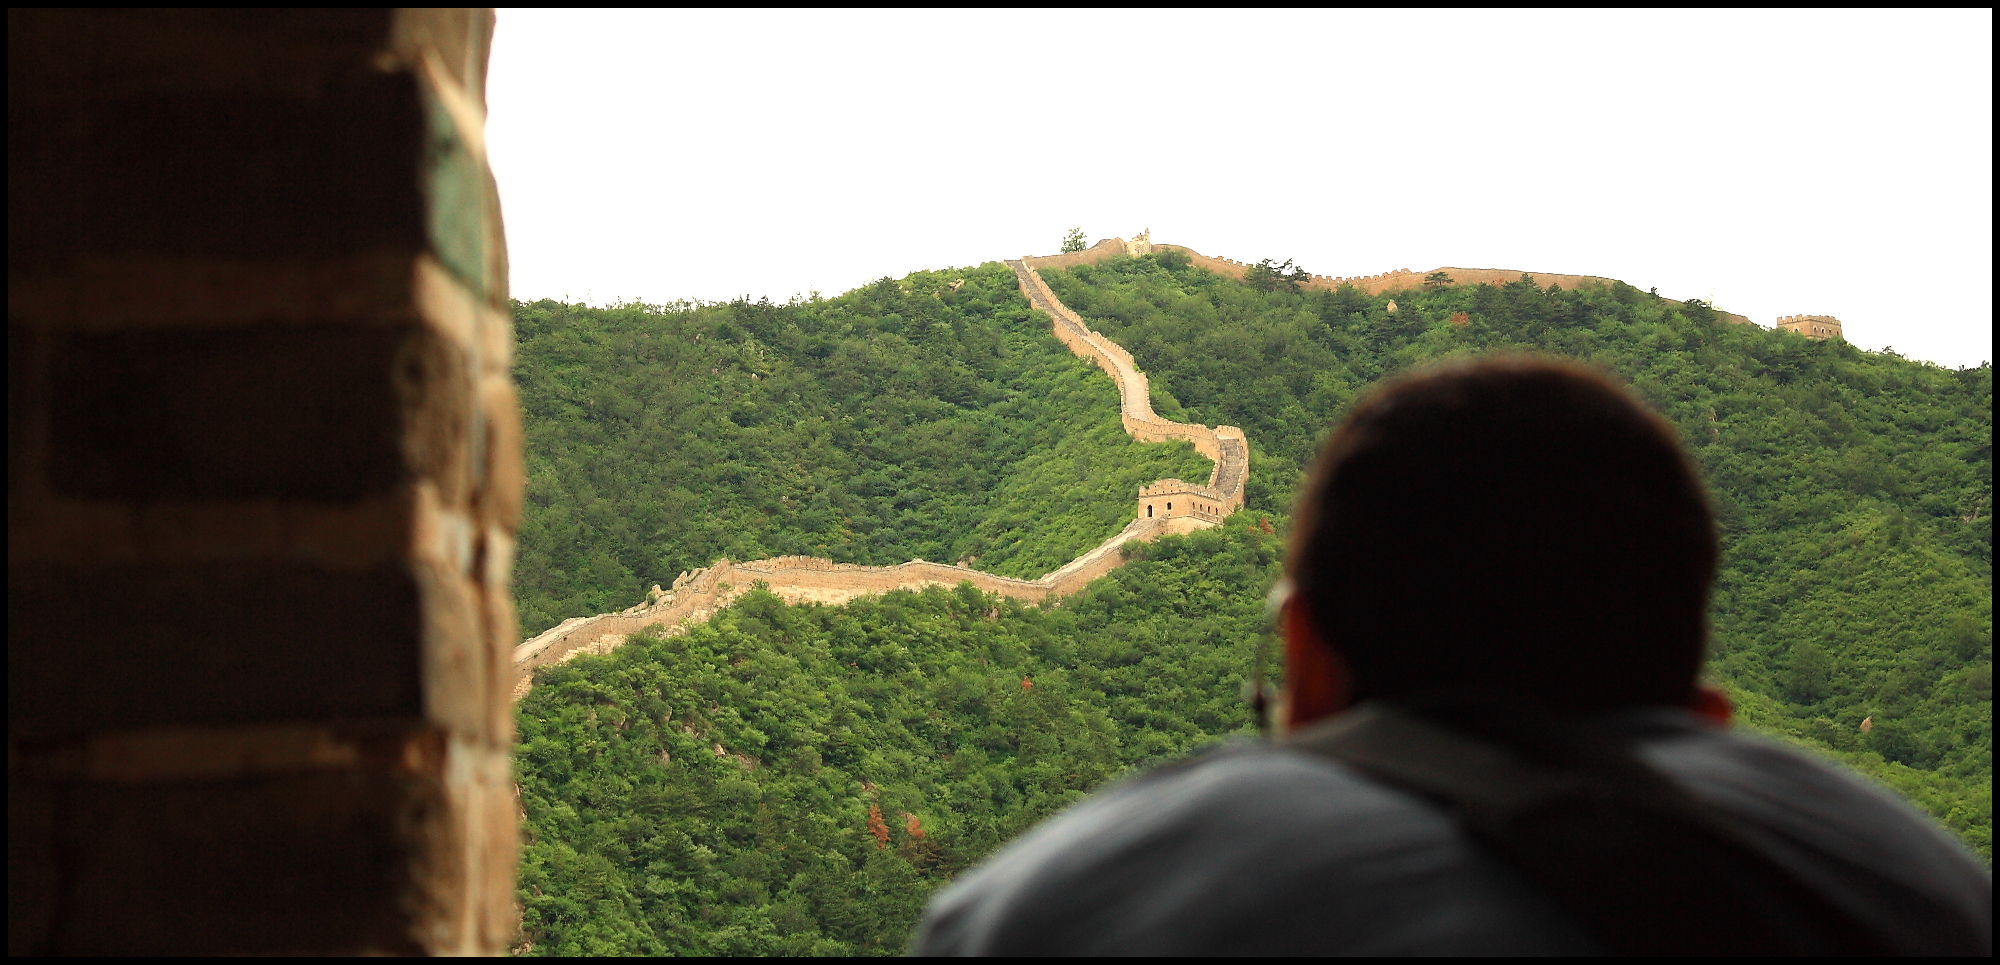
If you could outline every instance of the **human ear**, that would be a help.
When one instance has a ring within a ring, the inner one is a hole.
[[[1345,660],[1323,637],[1306,601],[1295,594],[1286,600],[1282,615],[1286,662],[1283,693],[1283,723],[1287,730],[1294,729],[1334,715],[1349,706],[1352,691],[1350,672]]]
[[[1724,693],[1716,687],[1698,683],[1689,698],[1688,707],[1697,715],[1719,726],[1729,726],[1733,717],[1733,707]]]

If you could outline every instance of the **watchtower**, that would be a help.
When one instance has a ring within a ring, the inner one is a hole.
[[[1219,523],[1230,510],[1229,501],[1219,492],[1209,487],[1185,482],[1176,478],[1168,478],[1140,488],[1138,496],[1138,517],[1142,519],[1190,517]]]
[[[1782,330],[1792,331],[1814,339],[1843,338],[1842,324],[1836,317],[1820,315],[1796,315],[1777,318],[1775,327]]]

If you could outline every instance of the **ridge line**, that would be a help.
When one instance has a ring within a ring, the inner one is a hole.
[[[1061,567],[1033,580],[1002,576],[960,566],[917,560],[886,566],[839,563],[824,558],[800,556],[777,557],[738,563],[724,558],[707,567],[682,573],[667,591],[653,585],[647,602],[618,612],[571,618],[515,647],[512,656],[516,677],[511,699],[518,700],[530,690],[535,668],[560,664],[581,655],[607,653],[643,627],[659,625],[675,636],[712,617],[760,581],[786,601],[839,605],[862,596],[933,585],[954,586],[968,581],[983,591],[1034,601],[1069,595],[1123,563],[1121,545],[1212,527],[1241,506],[1248,472],[1247,441],[1239,427],[1181,424],[1159,417],[1151,407],[1149,382],[1128,351],[1092,328],[1060,301],[1026,259],[1002,261],[1014,271],[1026,301],[1051,319],[1053,332],[1073,353],[1103,368],[1119,391],[1121,423],[1128,435],[1141,442],[1187,441],[1215,464],[1205,485],[1194,485],[1170,477],[1140,488],[1138,515],[1119,532]]]

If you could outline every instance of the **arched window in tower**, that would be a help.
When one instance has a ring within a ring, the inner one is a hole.
[[[1154,507],[1149,503],[1146,508],[1146,515],[1150,518],[1154,516]]]

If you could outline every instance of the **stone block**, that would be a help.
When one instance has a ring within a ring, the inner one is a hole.
[[[16,752],[10,763],[10,878],[10,943],[16,952],[113,953],[151,949],[156,953],[492,953],[505,946],[484,940],[492,918],[510,916],[512,893],[495,894],[495,882],[512,879],[513,844],[510,755],[410,720],[126,732]],[[316,911],[334,916],[330,924],[298,926]]]
[[[149,328],[212,328],[327,324],[401,324],[411,316],[418,265],[426,258],[418,248],[377,248],[339,257],[220,257],[148,253],[80,256],[59,265],[42,265],[38,270],[10,272],[8,294],[9,323],[31,324],[48,330],[126,332]]]
[[[331,569],[361,570],[396,564],[405,559],[416,510],[418,484],[400,487],[388,493],[350,503],[326,504],[287,504],[284,508],[284,558],[290,561]],[[157,551],[149,555],[166,555]]]
[[[482,600],[485,610],[488,665],[488,739],[492,746],[504,750],[511,750],[515,735],[512,695],[518,675],[512,661],[513,648],[520,641],[518,621],[511,594],[504,584],[496,586],[489,584],[482,592]]]
[[[34,955],[48,951],[48,935],[55,918],[57,893],[62,878],[57,859],[55,835],[59,820],[56,789],[47,783],[23,779],[10,773],[7,797],[8,823],[8,951],[10,956]]]
[[[482,863],[483,887],[479,941],[487,948],[507,948],[517,940],[520,929],[520,913],[516,892],[516,872],[519,856],[519,807],[511,777],[511,754],[502,755],[501,781],[485,783],[480,818],[484,825],[481,843],[485,851]]]
[[[434,482],[442,505],[454,509],[468,506],[472,493],[471,437],[475,426],[475,372],[472,358],[463,344],[427,324],[410,332],[399,347],[391,367],[401,414],[400,447],[409,474]]]
[[[54,8],[8,10],[8,97],[39,104],[85,102],[164,93],[209,94],[254,91],[264,95],[317,96],[333,81],[369,67],[391,33],[393,8],[272,9]]]
[[[438,487],[426,479],[412,486],[412,510],[408,556],[411,561],[452,576],[479,579],[478,565],[481,548],[478,528],[467,514],[444,504],[438,494]]]
[[[498,235],[488,226],[498,218],[497,192],[490,189],[491,177],[484,157],[483,110],[433,56],[427,56],[418,64],[426,127],[422,168],[426,200],[427,232],[431,250],[441,262],[484,300],[495,281],[488,276],[495,263],[487,248]]]
[[[394,12],[390,27],[389,46],[401,58],[413,62],[429,51],[437,57],[444,73],[465,90],[483,110],[487,53],[495,20],[493,10],[486,8],[398,8]]]
[[[90,568],[36,565],[10,567],[8,621],[10,739],[18,742],[57,739],[95,732],[166,725],[234,725],[269,721],[422,716],[426,691],[422,674],[426,623],[415,578],[400,565],[359,572],[246,561]]]
[[[355,326],[111,332],[73,332],[55,336],[49,371],[48,477],[56,492],[98,498],[238,499],[262,497],[349,500],[386,490],[404,474],[404,459],[396,444],[400,426],[398,389],[426,416],[442,392],[423,392],[437,365],[421,348],[409,350],[410,330]],[[416,446],[423,469],[436,461],[428,434]]]
[[[484,743],[492,725],[489,701],[491,665],[483,602],[477,586],[467,577],[420,563],[410,566],[419,587],[422,609],[423,702],[425,719],[455,734]]]
[[[58,914],[40,951],[68,954],[319,954],[408,953],[422,950],[406,913],[414,855],[424,843],[410,832],[437,809],[435,781],[377,769],[343,769],[209,781],[155,783],[81,782],[63,787],[64,808],[54,835],[64,863]]]
[[[480,381],[478,401],[482,411],[485,434],[483,479],[479,499],[478,512],[482,522],[511,533],[518,530],[525,487],[523,434],[517,394],[510,374],[488,375]]]
[[[47,107],[9,104],[9,269],[81,255],[148,252],[239,257],[336,256],[377,248],[418,249],[427,243],[425,196],[426,116],[420,82],[412,74],[359,69],[327,85],[317,98],[260,94],[168,94]]]

